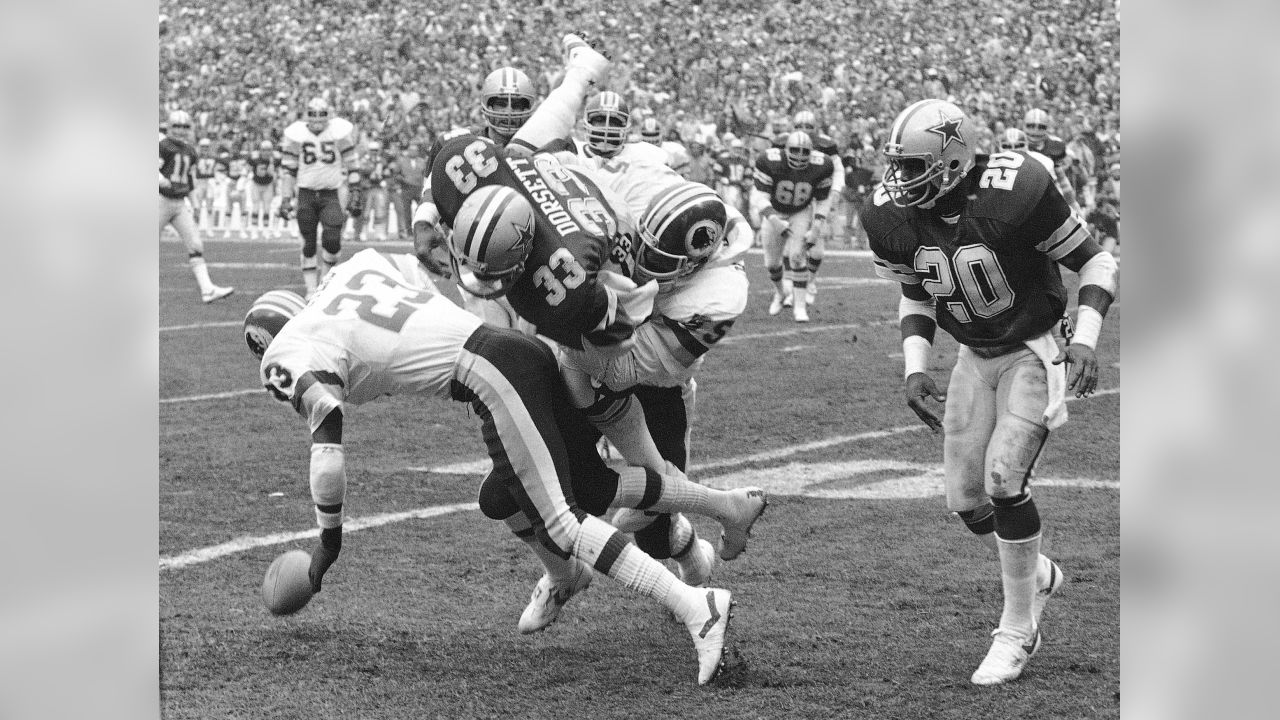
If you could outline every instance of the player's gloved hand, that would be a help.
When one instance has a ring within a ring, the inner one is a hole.
[[[1052,362],[1056,365],[1065,362],[1070,366],[1067,391],[1075,391],[1076,397],[1081,398],[1088,397],[1096,390],[1099,370],[1095,351],[1087,346],[1079,343],[1071,343],[1061,350],[1056,358]]]
[[[940,432],[942,428],[941,421],[928,405],[925,399],[930,398],[939,402],[945,402],[946,394],[938,389],[933,379],[929,374],[922,372],[916,372],[907,377],[905,387],[905,393],[907,404],[928,427],[935,433]]]
[[[291,220],[293,216],[293,202],[291,198],[286,197],[282,201],[279,208],[278,213],[281,218],[285,220]]]
[[[438,226],[423,221],[415,222],[413,227],[414,239],[414,254],[428,271],[447,279],[453,277],[450,269],[449,256],[445,234]]]
[[[321,591],[323,576],[328,569],[337,559],[340,553],[342,541],[342,528],[339,526],[335,528],[326,528],[321,530],[320,543],[312,551],[309,572],[313,594]]]

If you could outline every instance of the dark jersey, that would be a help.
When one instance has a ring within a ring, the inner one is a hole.
[[[274,182],[277,162],[273,154],[260,151],[255,151],[250,154],[249,161],[251,176],[254,183],[260,185],[270,185]]]
[[[833,182],[834,168],[828,156],[816,151],[812,153],[809,164],[800,170],[789,167],[779,148],[770,148],[757,159],[754,175],[755,188],[768,195],[772,207],[780,213],[793,214],[806,208],[815,200],[824,200],[828,198]]]
[[[744,152],[724,151],[717,154],[714,159],[716,176],[722,181],[734,185],[746,188],[749,181],[751,168],[749,159]]]
[[[845,165],[845,192],[852,199],[866,199],[875,183],[875,177],[871,169],[857,165],[848,161]]]
[[[210,179],[214,176],[217,159],[212,156],[198,156],[196,164],[195,176],[197,180],[206,180]]]
[[[188,143],[169,137],[164,137],[159,142],[159,173],[170,180],[170,188],[160,188],[160,194],[168,198],[181,199],[190,194],[194,185],[194,170],[198,156],[196,150]]]
[[[1062,197],[1045,167],[1021,154],[1004,152],[989,156],[979,155],[975,166],[955,193],[970,188],[971,195],[955,224],[945,223],[935,211],[896,207],[881,185],[861,217],[873,251],[876,275],[905,284],[919,285],[936,299],[938,325],[961,343],[973,347],[991,347],[1020,343],[1052,328],[1062,316],[1067,300],[1057,263],[1089,237],[1088,230]]]
[[[840,154],[837,143],[830,137],[824,134],[818,133],[805,133],[809,135],[813,143],[813,149],[832,157],[839,157]],[[775,137],[773,143],[773,147],[780,149],[784,148],[788,134],[782,134]]]
[[[620,312],[605,287],[595,279],[606,260],[629,260],[631,240],[620,229],[616,213],[594,181],[576,168],[562,166],[552,155],[541,153],[528,157],[512,157],[491,140],[461,131],[441,139],[431,167],[431,194],[443,222],[451,226],[465,198],[477,188],[500,184],[517,190],[530,201],[536,215],[534,238],[524,271],[505,296],[519,316],[536,326],[538,333],[574,349],[582,349],[584,337],[596,346],[614,345],[632,336],[636,322]]]
[[[1065,142],[1060,138],[1053,135],[1048,135],[1041,147],[1029,147],[1029,149],[1042,153],[1053,161],[1055,168],[1060,167],[1066,162],[1067,152]]]

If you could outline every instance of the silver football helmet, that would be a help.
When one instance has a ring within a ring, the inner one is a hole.
[[[506,294],[523,273],[524,263],[532,248],[535,234],[535,214],[528,200],[514,189],[501,185],[487,185],[472,192],[463,202],[454,219],[449,246],[452,266],[459,285],[464,291],[481,298],[495,298]]]
[[[630,130],[630,112],[628,103],[618,93],[604,90],[587,101],[584,113],[584,123],[586,131],[587,144],[596,155],[607,158],[617,155],[625,144]]]
[[[483,81],[481,92],[482,113],[487,125],[497,133],[505,137],[513,136],[533,113],[536,96],[535,88],[532,81],[525,72],[509,66],[492,71]]]
[[[926,99],[913,104],[900,113],[893,123],[883,151],[888,163],[883,175],[883,187],[895,204],[902,207],[915,206],[931,208],[936,201],[956,187],[975,164],[975,152],[972,135],[967,127],[968,117],[955,104],[935,99]]]

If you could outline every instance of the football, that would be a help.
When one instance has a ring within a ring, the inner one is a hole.
[[[268,568],[263,582],[261,592],[264,605],[274,615],[286,615],[294,613],[303,608],[313,596],[309,577],[310,555],[306,551],[295,549],[279,555]]]

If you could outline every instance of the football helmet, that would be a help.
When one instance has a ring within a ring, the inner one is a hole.
[[[1047,139],[1049,131],[1050,117],[1046,111],[1036,108],[1027,111],[1024,117],[1023,126],[1030,143],[1039,146]]]
[[[186,142],[190,142],[193,137],[192,122],[190,114],[182,110],[174,110],[168,114],[167,125],[168,125],[167,134],[175,139]]]
[[[533,83],[527,74],[513,67],[507,66],[493,71],[484,79],[481,91],[482,113],[488,127],[506,138],[514,135],[533,113],[536,95]]]
[[[293,291],[285,290],[272,290],[265,293],[255,300],[244,319],[244,336],[250,351],[257,359],[261,360],[269,345],[289,321],[305,308],[306,303],[302,297]]]
[[[321,97],[316,97],[308,101],[304,113],[304,118],[307,126],[310,131],[315,134],[322,133],[327,126],[330,118],[330,107],[328,101]]]
[[[883,151],[888,163],[882,178],[885,190],[894,203],[901,207],[917,206],[930,209],[936,200],[956,187],[975,164],[975,153],[965,114],[955,104],[935,99],[926,99],[913,104],[901,112],[894,121]]]
[[[813,143],[811,137],[805,132],[797,130],[789,134],[784,142],[783,154],[789,167],[797,170],[806,168],[810,164],[810,160],[813,149]]]
[[[640,131],[640,135],[643,141],[656,145],[660,145],[661,141],[661,128],[656,118],[651,116],[645,118],[642,122]]]
[[[501,185],[487,185],[472,192],[463,202],[454,219],[449,247],[452,266],[460,288],[480,298],[495,298],[504,295],[522,274],[525,261],[532,248],[535,232],[535,215],[532,207],[526,198],[514,189]]]
[[[1029,146],[1027,134],[1019,128],[1007,128],[1000,137],[998,145],[1001,151],[1025,151],[1029,150]]]
[[[274,151],[274,144],[269,140],[264,140],[260,142],[259,149],[265,152],[270,152]]]
[[[793,122],[793,131],[802,131],[812,135],[816,134],[818,129],[816,117],[814,113],[810,111],[800,111],[795,116]]]
[[[584,114],[584,123],[586,130],[587,144],[595,154],[607,158],[617,155],[625,143],[630,130],[630,114],[628,102],[617,93],[612,91],[605,91],[597,94],[586,103]]]
[[[703,266],[726,240],[727,214],[724,204],[716,193],[707,186],[697,182],[684,182],[673,186],[655,196],[642,216],[639,231],[641,241],[636,256],[635,279],[641,283],[655,278],[660,284],[691,274]]]

